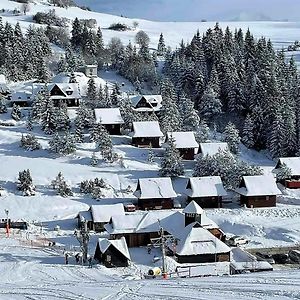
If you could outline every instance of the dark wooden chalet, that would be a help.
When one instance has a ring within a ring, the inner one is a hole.
[[[206,229],[202,227],[200,223],[196,222],[190,224],[185,228],[181,234],[179,234],[177,245],[175,249],[175,254],[179,263],[202,263],[225,262],[230,262],[230,255],[231,249],[227,245],[217,238]]]
[[[63,105],[65,105],[69,107],[79,106],[80,100],[81,98],[79,90],[78,85],[77,83],[54,83],[48,85],[49,92],[50,94],[50,98],[53,102],[56,107]]]
[[[137,147],[145,147],[160,148],[160,140],[163,136],[163,134],[160,129],[159,123],[156,121],[147,121],[143,122],[133,122],[132,142],[132,146],[133,145]]]
[[[175,146],[178,150],[182,159],[187,160],[194,160],[195,153],[196,154],[197,154],[199,146],[199,145],[196,141],[195,137],[194,132],[169,132],[167,135],[167,141],[171,138],[174,140]]]
[[[121,127],[124,122],[120,112],[119,108],[98,108],[96,109],[95,110],[95,118],[97,123],[99,123],[103,124],[109,133],[109,134],[114,135],[120,135],[121,133]]]
[[[222,180],[221,180],[220,176],[208,176],[206,177],[193,177],[189,178],[187,184],[186,189],[186,193],[188,197],[188,202],[194,201],[198,204],[203,208],[218,208],[222,207],[222,201],[223,197],[227,195],[227,193],[223,186]]]
[[[162,96],[160,95],[138,95],[130,98],[132,103],[133,109],[138,112],[156,112],[160,110],[162,106]]]
[[[140,178],[138,182],[136,190],[134,194],[138,199],[138,207],[142,210],[164,209],[168,209],[173,208],[173,198],[178,197],[173,188],[171,178]]]
[[[235,191],[240,194],[240,201],[241,205],[245,205],[250,208],[253,207],[271,207],[276,206],[276,197],[282,193],[278,188],[275,180],[273,176],[269,175],[260,175],[256,176],[243,176],[238,189]]]
[[[105,238],[99,238],[98,241],[95,252],[94,257],[95,260],[109,268],[118,267],[128,267],[130,259],[130,255],[128,249],[125,238],[121,237],[120,239],[112,240]]]
[[[283,179],[278,181],[288,188],[292,189],[296,189],[300,188],[300,157],[285,157],[283,158],[279,158],[275,168],[274,173],[280,172],[284,168],[288,168],[290,173],[288,177],[286,178],[281,178]]]

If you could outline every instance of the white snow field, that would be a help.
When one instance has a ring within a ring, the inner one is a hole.
[[[163,149],[154,149],[155,162],[151,164],[147,161],[148,149],[141,149],[130,146],[131,139],[127,136],[113,137],[114,151],[123,156],[123,160],[111,164],[102,162],[96,167],[90,166],[90,160],[96,144],[90,143],[78,144],[76,154],[60,157],[48,151],[48,138],[36,125],[32,133],[39,139],[43,149],[35,151],[26,151],[19,146],[22,133],[27,133],[24,119],[19,122],[13,121],[9,113],[0,115],[0,121],[15,126],[0,126],[0,184],[4,189],[0,197],[0,218],[4,218],[6,208],[12,220],[27,220],[31,224],[27,232],[14,230],[9,238],[5,238],[4,229],[0,229],[0,299],[173,299],[300,299],[300,270],[283,268],[267,273],[254,273],[235,276],[205,277],[190,279],[147,280],[141,279],[141,275],[154,265],[145,248],[129,250],[133,261],[129,268],[108,269],[100,265],[95,266],[91,269],[76,265],[72,256],[69,265],[64,265],[64,251],[78,251],[78,243],[73,235],[76,224],[75,218],[79,211],[87,210],[91,204],[126,202],[137,201],[132,193],[126,192],[129,184],[134,191],[139,178],[157,177]],[[207,210],[207,215],[214,221],[229,235],[243,235],[250,241],[247,247],[258,248],[300,245],[300,192],[285,190],[281,187],[283,195],[279,197],[277,208],[250,209],[240,208],[234,199],[222,209]],[[18,20],[24,30],[32,23],[32,15],[39,11],[45,11],[54,8],[59,16],[67,17],[71,20],[77,16],[81,18],[95,18],[103,30],[105,42],[114,36],[120,37],[124,43],[134,39],[136,32],[141,29],[150,35],[152,46],[156,47],[160,32],[163,32],[167,43],[175,48],[182,38],[186,41],[191,39],[198,28],[202,32],[215,23],[152,22],[138,19],[139,29],[126,32],[117,32],[104,29],[114,22],[120,22],[132,25],[133,20],[110,15],[85,11],[75,8],[64,9],[50,6],[36,1],[27,15],[14,16],[8,11],[1,14],[3,20],[15,24]],[[293,42],[299,38],[300,23],[278,22],[233,22],[220,24],[223,28],[228,25],[232,28],[241,27],[245,30],[249,27],[256,37],[265,36],[272,39],[276,46],[280,47]],[[102,177],[108,185],[105,194],[106,198],[98,202],[90,197],[79,193],[79,185],[82,180],[91,179]],[[35,196],[25,198],[16,191],[16,183],[18,172],[29,168],[37,190]],[[276,164],[264,154],[249,150],[242,146],[241,159],[261,166],[268,175]],[[50,187],[50,183],[61,170],[74,195],[68,198],[59,197]],[[186,176],[173,180],[174,189],[178,195],[177,201],[184,204],[184,191],[188,176],[192,174],[194,162],[185,162]],[[100,72],[101,79],[111,82],[125,82],[123,90],[132,88],[127,81],[111,72]],[[0,0],[0,8],[13,9],[21,5],[7,0]],[[93,255],[98,234],[92,234],[88,254]],[[57,247],[47,247],[50,240],[56,242]],[[170,270],[174,267],[168,260]],[[53,230],[59,224],[60,230]],[[161,266],[160,260],[156,265]]]

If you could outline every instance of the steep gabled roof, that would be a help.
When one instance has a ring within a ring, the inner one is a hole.
[[[226,196],[227,194],[226,190],[224,189],[222,181],[220,176],[208,176],[204,177],[193,177],[189,178],[189,181],[188,181],[186,194],[190,197],[196,198],[197,197],[207,197]]]
[[[217,238],[206,229],[201,226],[197,221],[188,225],[183,231],[179,238],[178,243],[176,247],[176,254],[181,255],[179,256],[192,255],[212,254],[227,253],[231,251],[231,250],[227,245]]]
[[[236,191],[240,194],[246,196],[265,196],[280,195],[281,193],[276,184],[276,182],[273,176],[269,175],[257,175],[255,176],[243,176],[240,186]]]
[[[106,238],[99,238],[98,240],[98,244],[101,252],[104,253],[105,253],[110,246],[112,246],[116,249],[121,253],[129,260],[131,259],[130,256],[126,241],[127,240],[123,237],[119,238],[121,239],[111,240],[110,240]]]
[[[204,211],[195,201],[191,201],[185,208],[183,211],[183,213],[188,214],[197,214],[199,215],[204,213]]]
[[[132,137],[161,137],[164,135],[163,134],[160,129],[159,122],[157,121],[146,121],[142,122],[133,122],[133,130]]]
[[[125,215],[124,207],[122,203],[116,203],[118,204],[104,205],[92,205],[91,207],[91,211],[94,223],[102,223],[109,222],[112,216],[120,216]]]
[[[300,157],[285,157],[283,158],[279,158],[275,169],[277,169],[281,167],[284,163],[291,171],[291,175],[294,176],[300,176]]]
[[[168,138],[172,137],[174,140],[175,146],[177,149],[194,148],[198,148],[199,146],[199,145],[196,141],[195,137],[194,132],[190,131],[192,132],[168,132],[167,135]]]
[[[130,98],[132,104],[135,109],[141,111],[156,111],[161,109],[162,103],[162,96],[160,95],[138,95]],[[142,107],[136,108],[137,104],[144,98],[149,105],[151,107]]]
[[[173,198],[177,196],[177,195],[173,188],[171,179],[167,177],[165,178],[139,178],[137,188],[134,194],[137,198],[142,199],[158,199]]]
[[[120,110],[119,108],[96,108],[95,111],[96,122],[99,123],[101,123],[105,125],[114,124],[123,124],[124,122],[124,121],[121,115]]]
[[[229,150],[228,144],[223,142],[212,142],[208,143],[200,143],[200,154],[201,152],[203,156],[209,155],[212,156],[216,154],[220,150]]]

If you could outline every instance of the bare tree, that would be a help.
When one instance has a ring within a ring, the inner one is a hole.
[[[146,32],[145,32],[141,30],[136,34],[135,39],[136,43],[141,47],[148,47],[149,45],[150,39]]]
[[[30,11],[30,7],[29,3],[22,3],[21,7],[20,8],[21,12],[25,15],[26,15],[26,13]]]

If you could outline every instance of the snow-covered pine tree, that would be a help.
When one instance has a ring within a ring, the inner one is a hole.
[[[245,120],[243,129],[242,134],[242,139],[241,139],[243,143],[246,147],[250,148],[254,147],[255,143],[254,136],[254,123],[252,119],[251,115],[248,114]]]
[[[93,152],[90,163],[92,167],[93,165],[93,167],[97,166],[99,161],[97,157],[95,152]]]
[[[28,131],[32,131],[33,130],[33,126],[32,115],[30,111],[28,111],[26,122],[26,127]]]
[[[202,117],[209,120],[212,117],[222,112],[222,104],[220,100],[217,96],[217,95],[212,88],[213,87],[207,86],[200,101],[198,109],[199,111],[200,117]]]
[[[163,35],[163,33],[161,33],[159,39],[157,50],[157,54],[160,56],[164,56],[164,55],[166,52],[166,47]]]
[[[41,146],[37,139],[34,135],[30,134],[26,134],[25,137],[22,133],[21,143],[20,141],[20,147],[21,147],[27,150],[34,151],[32,150],[37,150],[41,149]]]
[[[237,154],[238,154],[240,150],[239,149],[240,139],[239,132],[235,125],[233,123],[229,122],[226,126],[223,132],[224,136],[224,141],[228,143],[229,148],[232,153]]]
[[[7,108],[5,103],[4,100],[3,96],[1,94],[0,97],[0,114],[5,113],[7,112]]]
[[[101,153],[102,157],[105,161],[112,161],[113,159],[113,148],[111,138],[108,132],[102,124],[102,128],[100,132],[99,133],[99,138],[97,142],[97,145]]]
[[[167,142],[167,146],[161,164],[161,168],[159,172],[161,177],[175,177],[180,176],[184,174],[184,169],[179,152],[176,148],[175,146],[174,139],[170,136]]]
[[[209,128],[207,124],[204,120],[201,120],[195,135],[196,141],[199,143],[203,143],[207,141],[209,136]]]
[[[152,144],[150,143],[148,154],[147,161],[148,159],[148,162],[152,164],[153,162],[154,164],[154,157],[155,159],[154,153],[152,148]]]
[[[53,189],[57,191],[57,194],[63,197],[73,196],[73,193],[70,186],[67,184],[62,173],[63,172],[59,172],[55,179],[51,182],[51,185]]]
[[[62,135],[61,135],[56,132],[53,136],[51,140],[49,142],[49,150],[53,152],[62,155],[66,155],[74,153],[76,150],[75,140],[73,136],[68,132],[66,132]]]
[[[83,143],[84,141],[84,120],[80,117],[77,116],[74,122],[75,126],[75,130],[74,137],[76,142],[79,143]]]
[[[276,170],[276,180],[280,182],[285,182],[283,181],[287,180],[291,179],[292,173],[290,168],[289,168],[284,162],[278,170]]]
[[[55,119],[56,126],[55,130],[58,131],[65,131],[69,130],[71,126],[71,122],[67,112],[67,107],[66,105],[62,105],[54,109]]]
[[[97,90],[94,78],[90,78],[88,82],[87,95],[87,102],[91,108],[95,108],[95,105],[97,97]]]
[[[44,109],[40,117],[41,117],[42,127],[43,131],[47,134],[52,134],[55,130],[57,126],[55,110],[53,102],[50,98],[50,96],[48,92],[46,91],[42,94],[44,95],[43,104],[45,105],[44,108]]]
[[[285,154],[283,149],[284,143],[284,135],[283,137],[284,131],[284,122],[282,118],[281,112],[278,112],[274,119],[271,127],[270,136],[268,147],[269,150],[273,158],[277,157],[281,157]]]
[[[119,106],[122,117],[124,121],[123,127],[126,129],[131,129],[132,125],[132,122],[136,120],[134,112],[132,108],[132,104],[128,96],[124,98],[121,98],[120,97],[118,106]]]
[[[20,108],[18,105],[14,104],[12,108],[11,115],[11,116],[14,120],[19,121],[21,119],[22,115]]]
[[[35,194],[35,187],[33,184],[32,178],[30,172],[28,168],[27,170],[21,171],[20,170],[17,182],[17,189],[21,191],[22,191],[23,196],[34,196]]]

